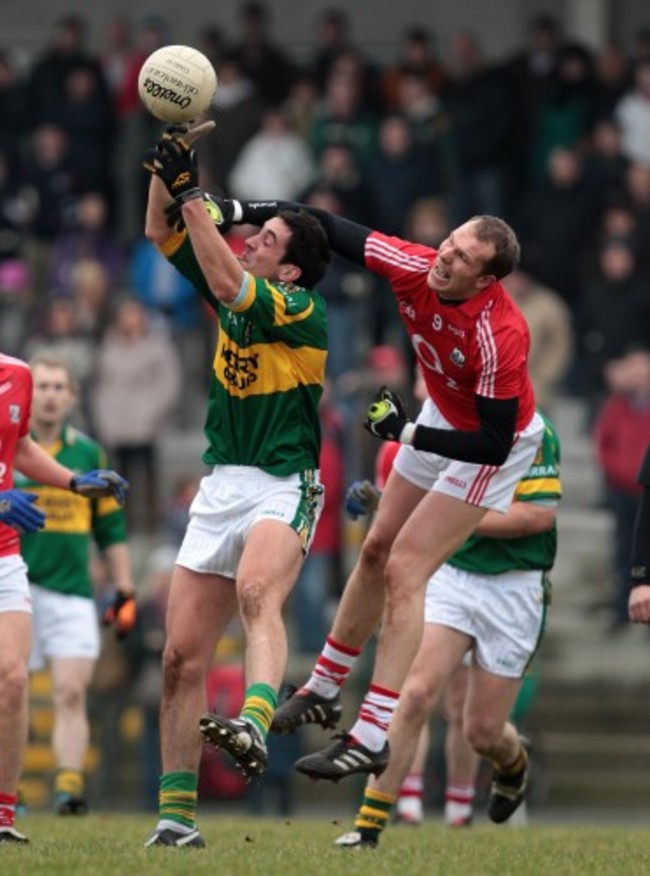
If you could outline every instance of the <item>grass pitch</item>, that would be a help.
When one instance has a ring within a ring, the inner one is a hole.
[[[139,876],[214,876],[219,873],[227,876],[347,876],[413,876],[439,874],[446,876],[512,876],[573,876],[577,874],[622,874],[626,876],[650,872],[650,830],[636,827],[559,827],[533,826],[516,829],[485,824],[453,831],[433,821],[419,828],[391,827],[385,832],[379,850],[347,851],[333,846],[333,840],[352,825],[348,822],[335,822],[324,819],[228,819],[207,812],[200,819],[200,828],[208,847],[204,850],[182,849],[143,849],[143,843],[155,824],[152,815],[92,815],[80,819],[31,814],[19,820],[18,828],[30,836],[30,846],[0,845],[0,873],[51,876],[123,876],[130,873]]]

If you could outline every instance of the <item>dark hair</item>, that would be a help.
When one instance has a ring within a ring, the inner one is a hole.
[[[278,213],[278,217],[288,226],[292,233],[281,263],[297,265],[301,273],[297,284],[307,289],[313,289],[323,278],[331,259],[331,249],[325,232],[319,221],[304,211],[283,210]]]
[[[514,270],[520,259],[521,254],[520,245],[514,230],[503,220],[497,217],[489,215],[475,215],[469,221],[475,224],[475,232],[477,239],[482,242],[494,244],[495,250],[494,256],[485,263],[483,273],[492,274],[499,280],[506,276]]]

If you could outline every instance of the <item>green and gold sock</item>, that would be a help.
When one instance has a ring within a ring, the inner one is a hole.
[[[171,772],[163,774],[160,778],[159,805],[159,816],[161,820],[172,821],[189,828],[194,828],[196,824],[197,793],[198,775],[194,772]]]
[[[54,792],[57,797],[70,797],[79,798],[83,797],[84,791],[84,779],[83,772],[79,770],[66,768],[62,768],[58,772],[55,778],[54,787]]]
[[[355,826],[362,836],[368,839],[378,841],[379,835],[387,825],[390,816],[391,810],[397,799],[396,795],[388,794],[366,787],[363,799],[355,820]]]
[[[278,704],[278,697],[276,691],[267,684],[257,683],[247,687],[244,704],[241,712],[240,717],[250,721],[261,731],[264,740],[268,734],[274,712]]]

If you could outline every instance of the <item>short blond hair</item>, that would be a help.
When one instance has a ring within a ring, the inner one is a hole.
[[[32,372],[35,367],[40,365],[46,367],[60,369],[66,372],[70,388],[75,395],[79,393],[79,382],[76,374],[74,370],[67,360],[63,357],[54,353],[44,352],[40,352],[32,356],[28,363]]]

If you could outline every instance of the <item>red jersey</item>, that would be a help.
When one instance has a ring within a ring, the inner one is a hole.
[[[28,433],[32,394],[32,377],[30,367],[21,360],[0,354],[0,490],[4,491],[13,488],[13,468],[18,440]],[[0,522],[0,557],[20,553],[20,538],[17,530]]]
[[[411,339],[430,397],[454,429],[475,431],[480,426],[474,395],[498,399],[519,398],[516,428],[519,432],[528,425],[535,413],[534,394],[528,373],[529,331],[525,318],[500,283],[496,281],[470,299],[456,303],[443,302],[427,284],[427,277],[437,253],[436,249],[372,231],[365,243],[365,264],[371,270],[387,278],[397,299],[401,316]]]

